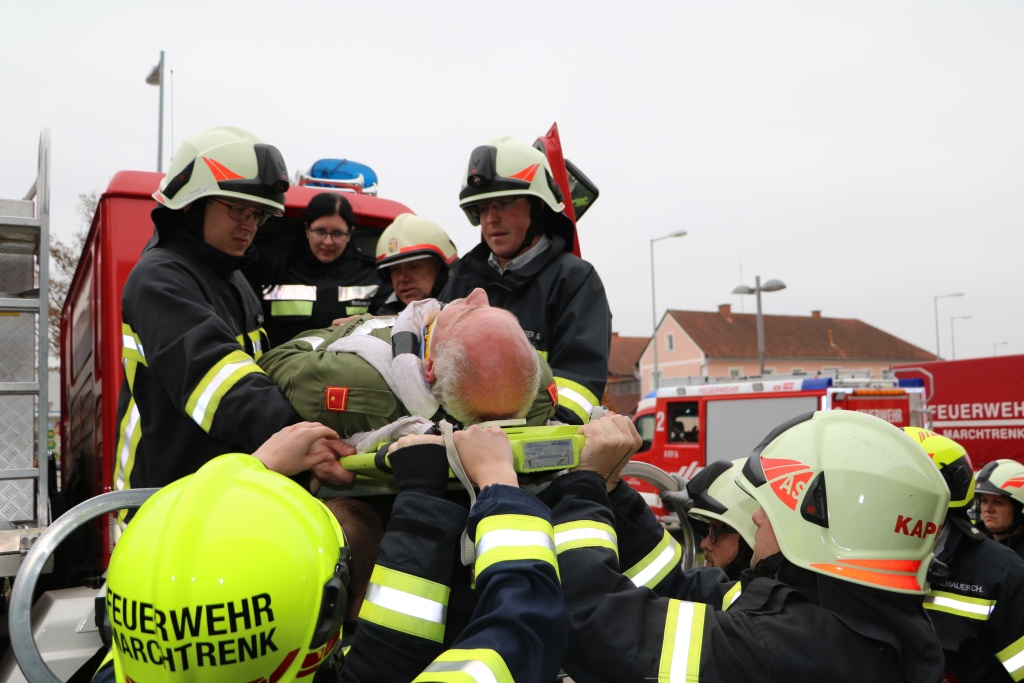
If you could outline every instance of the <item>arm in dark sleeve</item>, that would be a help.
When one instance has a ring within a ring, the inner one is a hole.
[[[559,395],[558,418],[573,424],[583,424],[589,421],[590,411],[601,402],[607,378],[611,335],[611,315],[603,284],[595,269],[585,262],[570,270],[573,276],[581,278],[578,284],[570,279],[562,283],[563,288],[560,309],[556,312],[547,360],[553,371]]]
[[[520,681],[553,681],[562,664],[567,644],[565,609],[557,572],[549,509],[531,494],[515,487],[492,485],[483,489],[470,515],[469,530],[475,540],[476,557],[475,565],[478,602],[471,621],[448,651],[442,654],[416,678],[416,682],[464,680],[448,677],[453,669],[472,672],[487,671],[489,676],[476,676],[473,680]]]
[[[142,350],[145,364],[179,410],[217,440],[234,445],[241,451],[253,452],[270,436],[285,426],[300,421],[298,416],[277,387],[246,352],[230,326],[204,297],[193,277],[183,269],[166,262],[159,263],[125,290],[124,334],[132,336]]]

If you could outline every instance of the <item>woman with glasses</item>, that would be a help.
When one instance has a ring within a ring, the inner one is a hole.
[[[352,206],[340,192],[325,192],[315,196],[307,207],[304,218],[304,239],[291,235],[291,246],[284,249],[285,262],[259,282],[263,300],[264,325],[273,346],[284,343],[304,331],[330,326],[334,320],[370,311],[375,295],[382,301],[385,294],[375,270],[373,256],[365,253],[351,243],[356,226]],[[270,260],[276,255],[267,254]]]
[[[721,568],[733,580],[738,579],[740,572],[750,567],[756,528],[751,516],[760,506],[736,485],[735,480],[746,458],[732,462],[724,461],[713,462],[692,478],[685,487],[693,503],[688,516],[707,525],[708,532],[700,543],[700,547],[704,554],[704,566]]]

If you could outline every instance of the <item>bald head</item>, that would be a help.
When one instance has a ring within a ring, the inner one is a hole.
[[[468,298],[450,303],[438,318],[431,342],[432,351],[427,378],[432,380],[435,397],[454,418],[466,425],[485,421],[526,417],[539,389],[541,370],[537,353],[527,339],[514,315],[502,309],[490,307],[482,290],[475,290]]]

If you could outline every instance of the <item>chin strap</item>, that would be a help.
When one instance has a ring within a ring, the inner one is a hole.
[[[758,561],[752,569],[754,576],[758,578],[764,577],[769,578],[774,578],[785,559],[780,551]]]
[[[444,418],[439,424],[445,443],[447,457],[450,468],[466,490],[470,499],[470,511],[476,502],[476,492],[465,471],[454,443],[453,434],[453,426]],[[461,550],[461,560],[464,566],[471,566],[475,560],[475,547],[472,539],[468,538],[468,530],[464,529],[462,533]]]

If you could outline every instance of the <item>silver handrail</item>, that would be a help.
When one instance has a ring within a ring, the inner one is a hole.
[[[150,488],[105,493],[83,502],[62,515],[41,535],[25,557],[12,589],[8,613],[11,648],[19,667],[29,683],[62,683],[44,661],[36,644],[31,625],[32,599],[38,579],[47,561],[59,544],[73,532],[87,522],[106,513],[122,509],[138,508],[154,493],[160,489]]]
[[[638,478],[654,486],[660,491],[681,491],[681,483],[663,470],[652,464],[639,461],[629,461],[622,470],[622,475]],[[685,510],[677,510],[673,509],[679,518],[680,532],[683,538],[682,559],[682,568],[687,571],[695,566],[696,546],[693,530]],[[670,502],[666,500],[666,504],[672,506]]]

